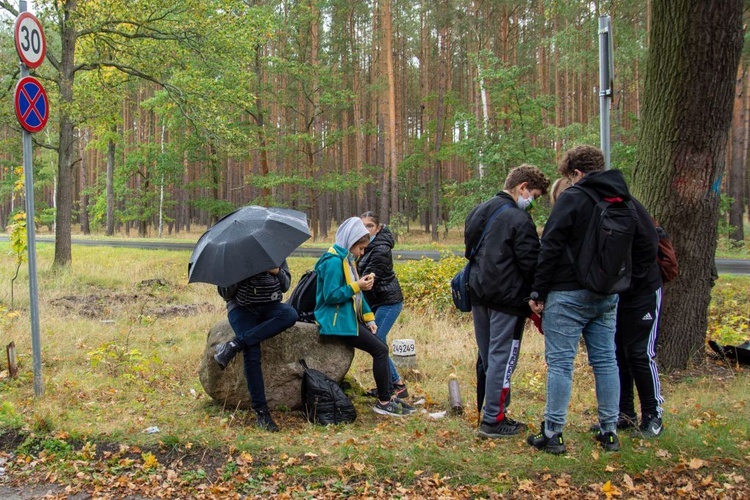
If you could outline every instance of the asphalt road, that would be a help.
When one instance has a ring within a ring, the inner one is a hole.
[[[72,238],[72,244],[86,246],[103,246],[148,249],[182,250],[191,251],[195,244],[164,241],[156,241],[122,240],[118,239],[108,240],[93,240]],[[717,270],[721,274],[739,274],[746,275],[750,274],[750,260],[732,259],[716,259]],[[439,252],[431,251],[395,250],[394,255],[395,260],[418,260],[424,258],[439,260],[441,256]],[[320,248],[299,248],[291,255],[301,257],[319,257],[325,250]],[[54,243],[54,237],[36,237],[37,244]],[[8,236],[0,236],[0,241],[8,241]],[[456,253],[462,256],[462,251]]]

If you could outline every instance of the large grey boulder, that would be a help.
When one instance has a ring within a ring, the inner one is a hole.
[[[319,336],[316,324],[297,322],[295,325],[276,336],[261,343],[262,367],[268,405],[273,409],[302,409],[301,384],[304,371],[298,360],[304,358],[308,367],[320,370],[340,384],[351,365],[354,355],[353,349],[327,336]],[[243,368],[243,354],[238,354],[222,371],[213,358],[216,344],[234,339],[234,333],[228,321],[223,320],[212,327],[208,334],[206,345],[199,371],[200,382],[207,394],[217,402],[228,408],[250,409],[251,403]]]

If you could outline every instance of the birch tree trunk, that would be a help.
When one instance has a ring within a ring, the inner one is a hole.
[[[717,277],[714,260],[717,243],[717,228],[721,179],[724,171],[729,127],[731,122],[736,72],[743,43],[742,20],[742,0],[715,2],[694,2],[690,0],[653,0],[650,38],[638,159],[634,173],[634,192],[665,227],[673,241],[680,264],[680,276],[666,287],[662,308],[660,344],[660,361],[666,369],[685,368],[693,357],[703,355],[707,326],[707,313],[711,289]]]

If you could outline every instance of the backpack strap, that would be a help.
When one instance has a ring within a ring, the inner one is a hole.
[[[486,235],[488,229],[491,223],[501,212],[510,207],[513,203],[504,203],[493,212],[487,220],[479,240],[475,246],[473,247],[469,257],[470,261],[478,250]]]

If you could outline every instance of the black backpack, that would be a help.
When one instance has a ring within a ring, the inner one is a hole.
[[[628,290],[632,276],[632,245],[638,222],[638,218],[635,205],[630,201],[626,201],[621,198],[601,198],[581,186],[573,186],[569,189],[577,188],[593,199],[596,205],[586,230],[578,256],[574,258],[569,246],[567,252],[575,270],[577,280],[585,287],[594,292],[607,295]]]
[[[299,317],[299,321],[313,323],[315,322],[314,313],[316,302],[317,278],[317,273],[313,270],[308,270],[301,276],[299,281],[291,293],[286,303],[292,306],[297,312]]]
[[[355,422],[357,416],[355,407],[338,384],[322,372],[308,367],[304,359],[300,359],[299,363],[304,367],[304,373],[302,383],[302,399],[305,409],[305,414],[308,421],[315,424],[324,425]]]
[[[217,286],[217,290],[220,296],[227,302],[235,298],[236,295],[239,288],[239,282],[234,284],[227,287]]]

